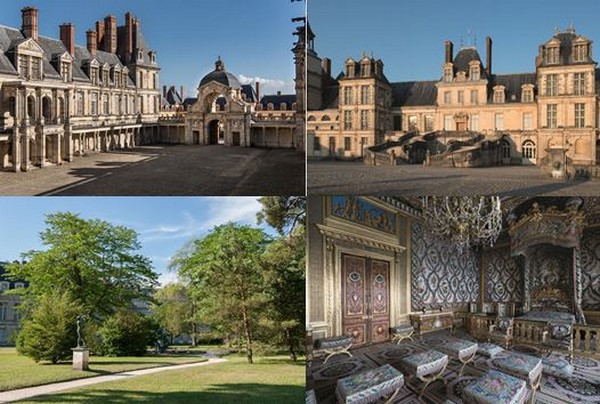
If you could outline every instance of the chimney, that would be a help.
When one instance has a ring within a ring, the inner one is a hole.
[[[104,51],[115,54],[117,50],[117,29],[116,16],[110,15],[105,18],[104,22],[105,28],[104,47]]]
[[[167,90],[167,86],[165,85],[163,85],[163,98],[166,98]]]
[[[488,77],[491,77],[492,73],[492,40],[488,35],[486,38],[486,73]]]
[[[133,35],[134,31],[133,27],[134,23],[134,19],[131,13],[127,12],[125,15],[125,48],[124,53],[125,59],[127,63],[132,59],[133,51]]]
[[[71,23],[63,23],[60,27],[60,39],[63,44],[69,53],[69,54],[74,55],[75,47],[75,26]]]
[[[331,60],[328,58],[323,58],[322,63],[322,69],[323,71],[325,76],[327,77],[331,76]]]
[[[453,44],[451,41],[447,40],[446,42],[445,40],[445,63],[452,63],[453,59]]]
[[[132,53],[134,50],[138,48],[137,39],[138,35],[140,34],[141,28],[141,23],[139,18],[133,18],[133,22],[132,27],[133,25],[132,36]]]
[[[90,53],[92,56],[96,56],[97,46],[97,35],[96,31],[90,29],[90,30],[86,31],[87,43],[87,48]]]
[[[277,96],[281,96],[281,91],[277,91]]]
[[[23,35],[27,38],[33,38],[34,40],[38,40],[38,9],[34,7],[26,7],[21,10],[22,14],[22,31]]]
[[[255,85],[256,89],[257,102],[260,101],[260,82],[257,81]]]
[[[104,24],[100,21],[96,22],[97,43],[97,49],[102,50],[104,50],[105,30]]]
[[[185,98],[184,91],[184,86],[180,86],[180,96],[182,100]]]

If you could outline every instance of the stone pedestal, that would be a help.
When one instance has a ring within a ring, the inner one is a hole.
[[[89,349],[85,347],[78,347],[76,348],[72,348],[73,354],[73,370],[86,371],[89,369]]]

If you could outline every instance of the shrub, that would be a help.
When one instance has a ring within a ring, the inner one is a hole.
[[[108,318],[100,328],[99,333],[102,341],[100,349],[102,354],[108,356],[141,356],[145,354],[149,345],[154,346],[157,340],[158,328],[157,324],[151,319],[138,313],[124,311],[120,311]]]
[[[32,358],[37,362],[44,361],[50,361],[54,363],[70,358],[72,354],[71,348],[77,347],[76,317],[82,312],[79,304],[71,299],[68,294],[50,293],[41,297],[34,309],[25,317],[21,324],[21,330],[16,339],[17,352]]]

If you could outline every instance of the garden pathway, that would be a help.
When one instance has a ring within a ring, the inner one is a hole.
[[[123,372],[110,375],[93,377],[32,387],[19,389],[10,391],[0,392],[0,403],[3,403],[21,400],[36,396],[55,393],[60,391],[83,387],[105,382],[127,379],[133,377],[167,371],[184,369],[194,367],[209,365],[228,361],[226,359],[213,357],[204,362],[165,366],[153,368],[130,371]]]

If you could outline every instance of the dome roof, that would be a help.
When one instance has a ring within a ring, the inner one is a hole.
[[[215,70],[204,76],[200,82],[199,87],[200,87],[211,82],[211,81],[215,81],[229,87],[237,89],[241,88],[241,85],[238,79],[232,74],[226,71],[224,63],[223,63],[220,58],[215,62]]]

